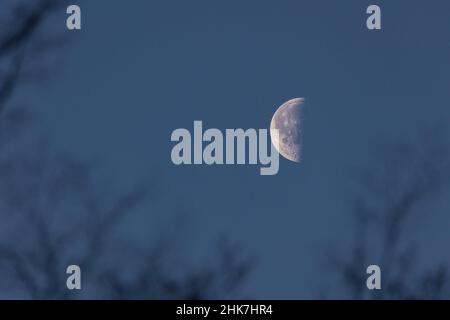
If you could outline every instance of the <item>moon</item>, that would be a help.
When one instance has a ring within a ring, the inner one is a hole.
[[[301,161],[302,137],[302,114],[304,102],[304,98],[295,98],[286,102],[279,107],[273,116],[270,124],[271,138],[273,145],[282,156],[291,161],[299,163]],[[274,128],[278,130],[278,135],[276,135]]]

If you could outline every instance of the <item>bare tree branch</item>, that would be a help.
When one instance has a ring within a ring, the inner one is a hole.
[[[412,245],[404,249],[409,240],[404,230],[410,225],[432,213],[432,196],[437,196],[450,186],[450,142],[445,138],[449,135],[438,127],[428,130],[423,130],[415,141],[386,142],[379,144],[374,153],[374,166],[363,171],[359,179],[360,193],[355,196],[353,215],[355,219],[355,234],[351,248],[348,254],[332,259],[333,268],[341,274],[346,288],[355,299],[376,298],[402,299],[409,298],[439,298],[448,297],[447,267],[441,264],[437,265],[436,270],[425,270],[412,280],[407,277],[414,274],[414,258],[416,253]],[[384,289],[377,293],[369,294],[365,286],[365,269],[369,264],[368,257],[371,253],[371,263],[378,263],[383,271]],[[427,212],[414,219],[410,219],[414,213],[420,214],[420,205],[427,206]],[[420,288],[411,286],[411,283],[422,283]],[[379,254],[374,255],[378,250]]]

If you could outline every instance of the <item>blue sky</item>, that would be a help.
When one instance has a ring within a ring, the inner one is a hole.
[[[326,272],[321,269],[323,250],[333,244],[344,250],[352,230],[349,209],[356,187],[350,179],[353,168],[375,166],[368,151],[369,142],[382,138],[411,138],[420,126],[438,123],[450,118],[450,41],[450,2],[444,0],[428,1],[375,1],[382,9],[382,31],[367,31],[365,10],[372,1],[270,1],[260,0],[236,1],[152,1],[136,0],[131,3],[124,1],[87,1],[82,3],[82,31],[69,34],[70,43],[64,51],[63,64],[50,82],[31,94],[54,144],[80,158],[95,161],[99,167],[98,176],[113,180],[119,188],[126,188],[142,178],[158,173],[163,196],[160,203],[150,210],[158,210],[158,219],[144,209],[138,220],[131,221],[122,227],[142,236],[142,240],[179,207],[189,212],[189,228],[184,238],[194,265],[221,234],[242,244],[248,252],[258,257],[259,264],[244,288],[244,294],[258,298],[314,298]],[[170,133],[177,128],[192,128],[193,120],[202,120],[205,128],[267,128],[274,111],[285,101],[295,97],[306,98],[303,162],[299,165],[282,159],[278,176],[263,177],[256,166],[174,166],[170,160]],[[420,241],[431,241],[436,257],[448,238],[439,227],[449,217],[442,217],[432,229],[435,237],[416,235]]]

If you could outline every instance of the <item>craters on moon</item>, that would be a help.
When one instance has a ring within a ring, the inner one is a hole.
[[[302,111],[304,103],[304,98],[296,98],[291,100],[290,100],[281,105],[275,113],[270,124],[272,142],[277,150],[282,156],[291,161],[297,162],[301,162],[302,136]],[[278,133],[278,137],[274,132],[273,129],[277,129]]]

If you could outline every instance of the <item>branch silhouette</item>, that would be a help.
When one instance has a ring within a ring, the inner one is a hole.
[[[0,69],[0,114],[2,113],[17,84],[24,60],[24,58],[27,47],[42,25],[56,9],[61,8],[67,1],[49,0],[39,0],[32,3],[18,2],[8,10],[10,17],[7,21],[0,21],[4,27],[0,35],[0,66],[4,66],[4,70]],[[52,49],[49,41],[46,49]]]
[[[447,192],[450,185],[450,145],[445,127],[437,126],[420,131],[418,137],[411,141],[386,141],[376,144],[372,151],[374,165],[362,171],[357,180],[360,192],[355,196],[352,213],[354,218],[354,237],[349,253],[340,256],[333,255],[330,266],[342,276],[344,286],[354,299],[365,299],[369,298],[382,299],[443,299],[449,296],[449,284],[447,280],[448,267],[441,262],[429,270],[421,270],[416,267],[418,253],[412,239],[406,233],[407,227],[419,224],[433,214],[433,199]],[[375,292],[369,292],[366,287],[366,267],[374,262],[382,268],[382,281],[385,287]]]
[[[117,192],[102,187],[93,175],[94,167],[71,156],[54,150],[40,130],[31,112],[26,109],[7,108],[13,94],[21,92],[21,76],[31,68],[25,61],[27,49],[35,39],[39,29],[65,1],[55,0],[39,0],[27,5],[16,2],[9,10],[17,23],[2,23],[9,27],[0,33],[0,220],[0,297],[7,298],[55,299],[96,298],[127,299],[175,298],[184,299],[225,298],[235,293],[251,269],[252,265],[249,258],[239,252],[240,246],[224,241],[219,243],[216,251],[217,255],[191,270],[184,268],[189,262],[179,257],[182,263],[175,264],[170,256],[183,250],[182,244],[170,240],[177,238],[172,234],[157,235],[157,240],[138,241],[133,238],[133,231],[125,226],[125,220],[155,201],[157,194],[154,180],[145,181],[128,190]],[[82,269],[85,289],[80,293],[66,290],[66,266],[77,263]],[[39,41],[48,52],[56,50],[59,42],[45,41],[45,33]],[[125,237],[118,231],[128,230]]]

